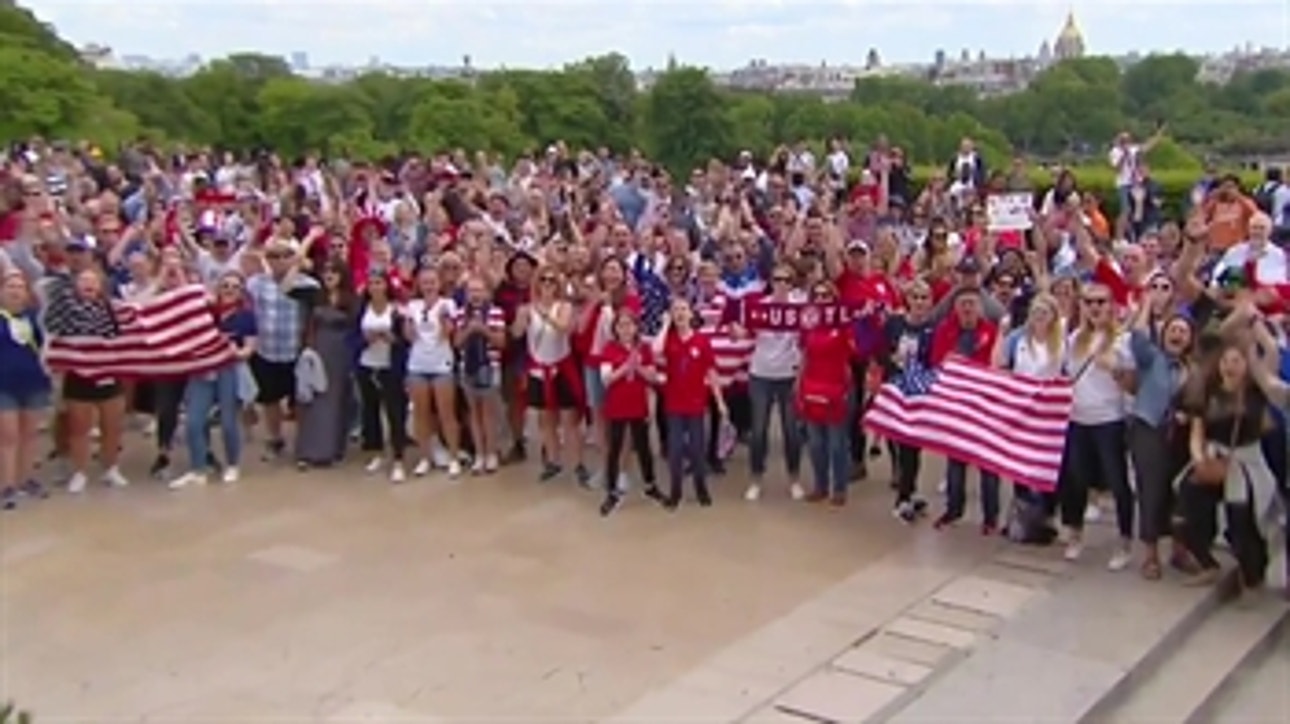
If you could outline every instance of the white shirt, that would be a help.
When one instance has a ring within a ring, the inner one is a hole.
[[[1065,350],[1064,340],[1056,355],[1051,353],[1048,346],[1028,333],[1023,333],[1018,340],[1012,361],[1012,372],[1042,379],[1052,379],[1060,374]]]
[[[1260,284],[1281,284],[1290,281],[1286,252],[1268,241],[1255,266],[1255,274]],[[1211,278],[1216,279],[1228,268],[1242,268],[1251,257],[1253,248],[1251,242],[1246,241],[1232,247],[1225,252],[1213,270]]]
[[[559,331],[541,314],[534,308],[528,323],[526,333],[528,351],[531,359],[539,365],[554,365],[567,357],[571,352],[570,337],[568,333]],[[554,314],[555,310],[562,302],[557,302],[549,314]],[[534,376],[541,376],[541,370],[533,369]]]
[[[368,341],[366,335],[381,333],[393,335],[394,309],[392,305],[388,305],[383,312],[378,312],[369,305],[365,310],[360,322],[360,331],[364,334],[365,344],[359,358],[360,366],[367,369],[378,370],[390,369],[391,361],[392,346],[389,340]]]
[[[1094,333],[1085,353],[1081,356],[1075,348],[1076,332],[1067,338],[1066,373],[1077,377],[1074,382],[1071,421],[1083,425],[1097,425],[1123,420],[1126,414],[1127,396],[1111,372],[1096,361],[1090,363],[1089,359],[1101,349],[1104,332]],[[1134,364],[1129,347],[1129,336],[1123,333],[1110,345],[1114,369],[1133,369]]]
[[[419,374],[447,374],[452,371],[453,359],[453,350],[445,324],[459,313],[452,299],[441,297],[429,303],[422,299],[412,300],[407,306],[407,313],[413,325],[415,335],[409,352],[408,371]]]
[[[850,166],[850,161],[846,152],[842,150],[836,150],[827,157],[827,161],[830,172],[839,177],[845,179]]]
[[[786,170],[790,173],[809,173],[813,171],[815,167],[815,159],[812,153],[808,150],[804,150],[800,152],[791,152],[786,165]]]
[[[1111,166],[1116,169],[1116,183],[1117,187],[1129,186],[1133,184],[1138,170],[1139,161],[1141,154],[1141,147],[1137,145],[1120,146],[1116,145],[1110,150],[1108,158]]]

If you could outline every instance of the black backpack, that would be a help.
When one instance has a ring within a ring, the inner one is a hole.
[[[1275,201],[1275,193],[1284,185],[1278,181],[1266,181],[1255,192],[1254,199],[1256,206],[1265,213],[1277,218],[1283,210],[1272,208]]]

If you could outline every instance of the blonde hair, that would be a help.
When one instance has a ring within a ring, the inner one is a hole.
[[[1059,359],[1065,337],[1063,323],[1057,298],[1048,293],[1040,293],[1031,302],[1032,313],[1027,320],[1026,327],[1030,338],[1041,343],[1046,347],[1051,359]],[[1048,310],[1051,316],[1050,328],[1043,334],[1037,334],[1034,321],[1033,310],[1037,307],[1042,307]]]
[[[1108,323],[1098,350],[1091,352],[1089,348],[1096,331],[1088,314],[1080,314],[1079,327],[1073,338],[1072,353],[1073,357],[1086,359],[1093,354],[1100,355],[1108,353],[1114,346],[1120,334],[1119,324],[1114,314],[1108,314]],[[1107,304],[1113,304],[1108,286],[1098,283],[1088,283],[1083,286],[1081,293],[1085,293],[1092,289],[1100,289],[1107,292]]]

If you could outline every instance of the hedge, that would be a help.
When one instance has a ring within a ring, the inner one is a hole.
[[[1152,177],[1161,188],[1164,199],[1164,210],[1167,218],[1181,219],[1189,208],[1192,189],[1200,179],[1200,172],[1179,170],[1175,171],[1154,171]],[[1094,193],[1101,201],[1103,211],[1110,219],[1119,216],[1118,192],[1116,188],[1114,170],[1107,166],[1073,167],[1078,189]],[[1056,174],[1049,170],[1032,168],[1029,172],[1032,187],[1038,196],[1052,186]],[[1258,171],[1240,171],[1235,173],[1241,178],[1242,187],[1251,192],[1264,180]],[[916,187],[922,189],[933,172],[940,172],[945,169],[930,167],[918,167],[914,169],[913,180]]]

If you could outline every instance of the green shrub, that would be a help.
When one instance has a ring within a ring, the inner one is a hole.
[[[19,710],[13,702],[9,702],[0,707],[0,724],[32,724],[33,719],[30,713],[25,711]]]

